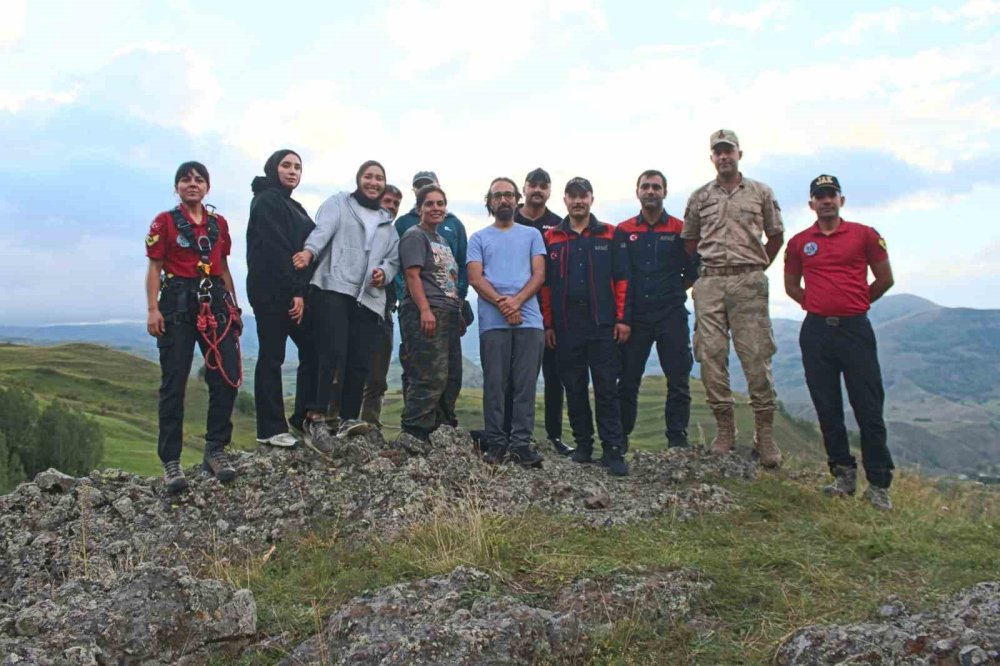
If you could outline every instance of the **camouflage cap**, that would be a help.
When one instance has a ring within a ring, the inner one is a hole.
[[[439,182],[436,175],[433,171],[418,171],[414,176],[412,180],[412,185],[416,186],[420,183],[428,184],[432,183],[436,184]]]
[[[834,190],[839,193],[842,191],[838,180],[835,176],[823,174],[817,177],[811,181],[809,190],[810,196],[815,195],[818,191],[827,189]]]
[[[710,148],[713,149],[717,145],[721,143],[729,143],[739,150],[739,141],[735,132],[728,129],[721,129],[712,133],[710,137]]]

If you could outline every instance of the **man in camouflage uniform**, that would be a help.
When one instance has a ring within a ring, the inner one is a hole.
[[[711,445],[712,453],[723,454],[732,450],[736,435],[733,398],[730,387],[728,363],[730,333],[746,378],[755,420],[755,449],[765,467],[778,467],[783,459],[773,439],[773,422],[776,399],[771,363],[776,347],[768,310],[768,280],[764,272],[778,253],[783,243],[783,226],[779,206],[770,187],[763,183],[743,177],[737,167],[742,155],[737,136],[733,131],[721,129],[710,136],[711,159],[718,173],[717,178],[693,192],[688,201],[682,234],[688,254],[700,254],[701,266],[692,293],[695,309],[694,355],[701,365],[701,375],[717,425],[717,434]]]

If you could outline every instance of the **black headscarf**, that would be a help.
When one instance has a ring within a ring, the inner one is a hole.
[[[379,210],[381,207],[381,195],[376,199],[369,199],[361,190],[360,183],[360,179],[363,174],[370,166],[376,166],[380,168],[385,176],[385,169],[382,164],[374,160],[367,160],[359,168],[356,174],[356,188],[351,196],[363,207],[373,210]]]
[[[251,187],[254,194],[258,194],[266,189],[271,188],[277,189],[287,197],[290,197],[292,190],[281,184],[278,178],[277,168],[286,155],[290,154],[294,154],[301,160],[301,156],[293,150],[289,149],[282,149],[275,152],[269,157],[264,166],[264,177],[258,176],[253,179]]]

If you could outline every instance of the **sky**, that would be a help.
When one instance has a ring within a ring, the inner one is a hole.
[[[492,178],[503,175],[519,181],[538,165],[553,173],[552,209],[563,216],[562,185],[577,174],[593,181],[597,218],[614,224],[636,213],[635,179],[643,169],[658,168],[669,177],[667,211],[681,218],[689,192],[716,176],[709,159],[709,134],[725,126],[740,134],[743,174],[770,184],[783,210],[787,238],[813,223],[807,204],[809,180],[822,172],[839,176],[847,201],[843,217],[877,227],[887,241],[899,293],[914,293],[950,307],[1000,308],[1000,179],[990,163],[1000,148],[1000,0],[933,2],[840,2],[826,8],[807,2],[668,2],[397,0],[363,3],[148,0],[0,0],[0,280],[0,324],[144,320],[145,234],[153,217],[176,204],[172,179],[178,163],[197,158],[212,172],[208,200],[230,221],[234,242],[231,266],[241,295],[245,279],[245,232],[251,181],[273,150],[292,147],[304,157],[303,183],[294,194],[311,213],[336,191],[352,190],[355,170],[366,159],[379,159],[411,208],[410,180],[416,170],[433,169],[470,234],[488,223],[481,200]],[[799,318],[802,311],[783,294],[780,261],[770,268],[772,316]]]

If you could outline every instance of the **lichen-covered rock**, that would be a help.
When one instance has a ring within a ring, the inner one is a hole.
[[[885,623],[870,623],[844,626],[834,625],[816,625],[799,630],[779,650],[775,660],[778,665],[817,665],[851,663],[918,665],[944,664],[979,665],[1000,663],[1000,582],[983,582],[959,592],[935,609],[909,616],[898,602],[889,603],[895,610],[892,614],[879,613],[889,620]]]
[[[256,605],[250,590],[235,590],[220,581],[193,578],[185,567],[166,568],[145,564],[107,584],[82,578],[71,580],[53,590],[50,597],[23,607],[10,618],[0,618],[0,626],[6,626],[12,618],[13,630],[0,634],[0,652],[9,656],[3,663],[43,663],[128,663],[173,664],[185,659],[207,659],[209,648],[214,654],[226,648],[234,652],[256,632]]]
[[[528,603],[503,590],[486,572],[461,566],[447,575],[392,586],[360,596],[343,605],[329,620],[321,633],[294,649],[281,664],[285,666],[301,666],[333,663],[370,664],[458,665],[563,663],[583,660],[594,638],[607,632],[612,620],[640,616],[668,622],[683,620],[689,611],[691,597],[709,587],[691,572],[621,574],[608,581],[581,580],[560,593],[553,601]]]

